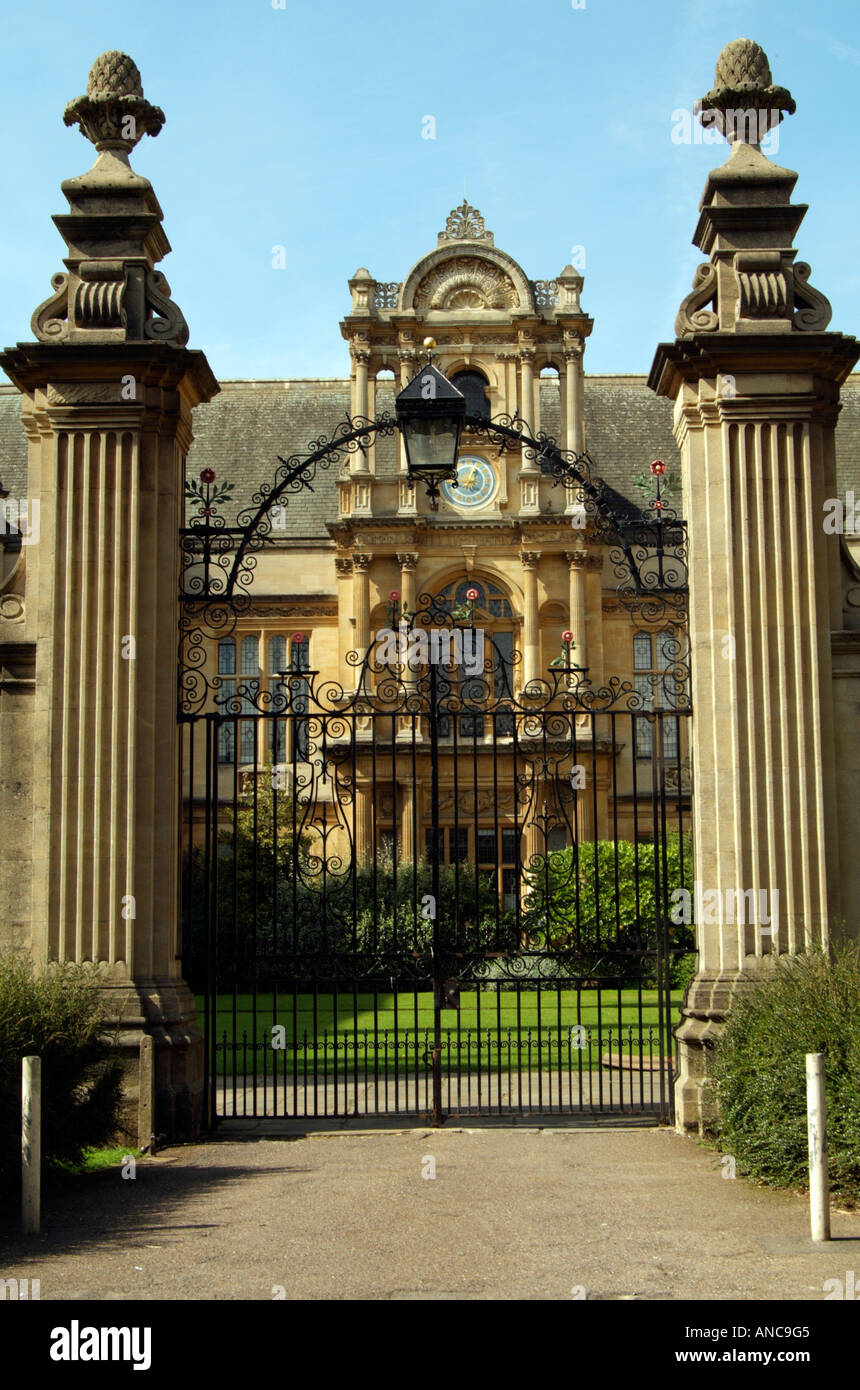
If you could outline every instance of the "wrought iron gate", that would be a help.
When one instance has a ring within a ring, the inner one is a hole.
[[[596,690],[568,646],[541,677],[522,681],[519,654],[482,629],[470,595],[422,596],[412,614],[395,609],[366,652],[351,655],[350,679],[339,683],[310,668],[299,640],[275,682],[211,666],[248,594],[209,577],[236,573],[237,535],[244,546],[278,489],[261,492],[259,513],[232,534],[216,525],[211,477],[191,494],[201,503],[200,517],[187,528],[180,713],[183,741],[183,958],[185,975],[199,998],[206,1038],[208,1117],[424,1115],[436,1123],[457,1115],[640,1113],[670,1119],[681,958],[693,948],[689,926],[673,923],[675,891],[690,886],[689,789],[684,773],[690,703],[683,624],[676,604],[667,614],[663,516],[625,542],[622,555],[639,554],[630,611],[656,653],[636,681],[613,678]],[[658,553],[658,584],[641,580]],[[544,438],[532,442],[544,461],[551,449]]]

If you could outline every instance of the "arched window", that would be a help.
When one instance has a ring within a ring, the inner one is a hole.
[[[472,622],[476,631],[480,630],[491,645],[489,651],[485,651],[485,658],[492,658],[494,696],[497,700],[513,695],[513,659],[514,653],[513,608],[504,590],[493,582],[466,577],[448,584],[436,597],[437,606],[457,618],[466,612],[466,605],[471,605]],[[460,668],[456,678],[462,698],[467,701],[472,697],[478,705],[486,699],[486,676],[472,677],[471,686],[468,671]],[[481,737],[485,732],[483,715],[475,713],[460,715],[460,734],[465,737]],[[513,732],[513,716],[503,712],[496,716],[496,733],[502,737]],[[445,717],[440,722],[440,737],[450,735],[450,721]]]
[[[487,389],[488,382],[485,376],[477,370],[472,369],[455,373],[451,378],[452,383],[466,398],[466,414],[470,416],[489,417],[490,410]]]

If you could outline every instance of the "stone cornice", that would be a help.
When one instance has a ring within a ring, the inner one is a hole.
[[[756,333],[708,332],[703,334],[658,344],[647,382],[648,387],[658,395],[675,398],[682,384],[720,375],[807,373],[841,387],[860,357],[860,344],[856,338],[839,333]]]
[[[125,376],[132,375],[144,386],[150,385],[170,389],[182,389],[191,406],[210,400],[221,390],[203,351],[163,343],[18,343],[0,353],[0,365],[20,391],[28,394],[40,389],[73,383],[80,387],[89,384],[94,388],[117,387]],[[141,401],[93,401],[85,403],[131,412],[140,409]]]

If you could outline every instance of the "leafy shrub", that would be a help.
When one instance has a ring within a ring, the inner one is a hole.
[[[860,1196],[860,948],[849,943],[835,949],[831,958],[819,951],[805,957],[781,958],[777,963],[774,979],[757,982],[751,991],[736,998],[715,1052],[713,1072],[718,1110],[716,1139],[721,1150],[734,1155],[740,1171],[769,1186],[804,1187],[808,1182],[805,1053],[825,1053],[829,1169],[832,1191],[855,1202]]]
[[[10,1193],[17,1187],[20,1175],[21,1107],[21,1059],[28,1054],[42,1057],[42,1151],[44,1162],[79,1162],[84,1148],[101,1144],[114,1137],[118,1129],[122,1079],[117,1065],[108,1061],[108,1045],[102,1034],[102,1009],[99,989],[90,971],[70,963],[37,971],[30,957],[17,951],[0,955],[0,1190]]]
[[[529,935],[537,945],[564,950],[654,950],[657,942],[657,925],[664,917],[663,902],[670,902],[673,888],[692,888],[692,863],[688,837],[669,833],[665,853],[666,883],[659,885],[655,871],[655,854],[653,844],[609,840],[585,843],[546,855],[529,874],[529,892],[526,904]],[[669,921],[666,929],[670,945],[676,948],[693,946],[689,929]]]

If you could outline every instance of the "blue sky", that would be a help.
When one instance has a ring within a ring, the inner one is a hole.
[[[337,325],[350,306],[346,280],[362,264],[379,280],[399,280],[435,242],[449,210],[466,196],[481,209],[498,245],[517,258],[531,278],[552,278],[581,246],[585,255],[583,305],[596,321],[585,359],[588,372],[647,372],[657,342],[671,337],[674,315],[702,256],[690,243],[706,173],[727,156],[726,145],[672,143],[673,111],[689,107],[712,86],[715,60],[724,42],[741,35],[758,40],[769,54],[775,82],[790,88],[799,110],[780,127],[776,161],[800,173],[794,199],[811,205],[796,242],[818,288],[834,302],[833,329],[860,331],[860,287],[857,128],[860,82],[860,7],[855,0],[771,3],[756,0],[587,0],[580,10],[569,0],[437,0],[433,4],[369,5],[343,0],[224,0],[105,6],[101,0],[32,4],[3,0],[1,98],[5,136],[0,168],[0,296],[3,344],[30,339],[29,314],[50,293],[49,276],[61,267],[62,241],[49,218],[66,208],[59,182],[90,167],[91,146],[61,123],[64,103],[84,90],[91,61],[108,47],[130,52],[141,70],[146,95],[167,113],[164,131],[135,150],[132,165],[154,182],[173,252],[161,265],[191,328],[191,346],[204,348],[218,377],[344,376],[348,357]],[[286,247],[286,269],[272,269],[272,246]],[[435,117],[436,139],[421,139],[427,115]]]

